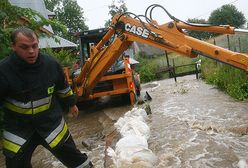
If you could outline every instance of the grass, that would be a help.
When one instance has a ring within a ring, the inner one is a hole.
[[[155,55],[151,57],[152,56],[149,57],[145,55],[138,55],[138,60],[140,63],[136,68],[137,71],[139,72],[142,83],[143,83],[155,80],[164,79],[168,78],[169,77],[169,73],[168,72],[158,73],[162,68],[163,69],[167,67],[167,62],[166,55]],[[193,59],[183,56],[179,55],[175,53],[170,53],[169,55],[168,53],[169,62],[170,66],[173,66],[173,61],[175,65],[176,66],[188,64],[194,63],[197,59]],[[182,67],[176,68],[176,73],[178,73],[190,71],[194,70],[196,68],[193,66],[186,66]]]
[[[225,92],[232,97],[238,100],[248,100],[248,77],[247,72],[244,71],[230,66],[225,64],[219,63],[215,63],[217,62],[208,59],[204,59],[203,61],[202,68],[202,75],[207,83],[210,84],[217,86],[217,88]]]

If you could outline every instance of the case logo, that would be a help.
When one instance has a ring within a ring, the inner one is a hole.
[[[140,36],[145,37],[143,38],[148,38],[149,34],[150,34],[149,30],[146,29],[138,26],[132,25],[130,23],[126,23],[125,26],[125,30],[132,33],[137,35]]]

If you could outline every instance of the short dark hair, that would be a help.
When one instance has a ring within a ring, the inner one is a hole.
[[[21,27],[16,29],[12,32],[11,37],[11,42],[14,43],[16,42],[16,37],[18,33],[21,33],[27,37],[32,38],[30,39],[34,39],[34,34],[38,40],[38,36],[32,29],[25,27]]]

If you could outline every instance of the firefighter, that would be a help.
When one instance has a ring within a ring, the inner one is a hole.
[[[76,147],[62,114],[61,103],[65,104],[69,109],[69,115],[78,116],[78,110],[75,97],[69,86],[65,81],[63,71],[60,65],[51,56],[39,53],[38,41],[38,37],[35,32],[28,28],[17,28],[11,35],[13,54],[7,57],[0,62],[0,102],[3,108],[4,114],[4,118],[3,123],[4,127],[3,138],[3,152],[6,158],[6,164],[7,168],[28,168],[32,167],[31,162],[32,153],[38,145],[42,145],[61,161],[67,167],[81,167],[94,167],[85,153],[82,154]]]

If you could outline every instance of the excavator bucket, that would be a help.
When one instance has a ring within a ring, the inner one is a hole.
[[[146,93],[144,97],[144,101],[151,101],[152,99],[152,98],[146,90]]]
[[[139,104],[144,104],[145,102],[153,100],[152,99],[152,98],[146,90],[144,97],[143,95],[143,99],[141,96],[138,97],[137,104],[141,105]]]

